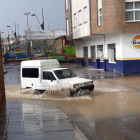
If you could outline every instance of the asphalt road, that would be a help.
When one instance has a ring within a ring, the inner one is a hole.
[[[6,92],[7,98],[18,98],[36,100],[41,100],[45,101],[49,105],[54,105],[61,109],[68,117],[68,119],[73,126],[77,126],[85,135],[89,140],[129,140],[139,140],[140,138],[140,85],[139,87],[140,80],[140,76],[122,76],[117,74],[107,73],[101,70],[97,70],[92,68],[85,68],[77,67],[74,63],[66,64],[62,64],[61,67],[68,67],[72,69],[79,77],[83,77],[93,79],[95,86],[94,92],[90,95],[86,95],[74,98],[70,98],[61,96],[51,95],[43,95],[45,96],[38,95],[38,96],[29,91],[22,93],[19,91],[20,87],[20,70],[19,63],[12,63],[7,66],[8,72],[5,76]]]

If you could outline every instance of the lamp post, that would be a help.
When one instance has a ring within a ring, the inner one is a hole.
[[[6,26],[9,27],[11,29],[12,33],[15,37],[16,41],[17,41],[16,28],[16,22],[15,24],[15,34],[13,31],[11,27],[12,26]]]
[[[10,38],[9,31],[7,28],[8,34],[8,38],[7,38],[9,45],[9,52],[11,50],[10,45],[10,40],[9,36]]]
[[[12,33],[12,38],[14,34],[14,33],[11,27],[12,26],[6,26],[9,27],[11,29]]]
[[[27,15],[27,29],[28,27],[28,15],[31,13],[29,12],[24,14],[25,15]]]
[[[17,25],[18,33],[18,40],[19,38],[19,24]]]
[[[39,21],[39,20],[36,14],[32,14],[31,16],[35,16],[37,18],[38,22],[42,29],[43,31],[44,29],[44,20],[43,9],[42,10],[42,15],[43,21],[41,25]]]
[[[8,36],[7,38],[6,35],[5,32],[1,32],[5,35],[5,39],[6,37],[7,39],[7,41],[9,45],[9,49],[10,49],[10,45],[9,38],[9,33]],[[6,49],[6,51],[7,51],[7,50]]]
[[[31,57],[31,41],[27,41],[27,53],[28,57]],[[23,15],[27,15],[27,30],[28,28],[28,17],[30,13],[30,12],[26,13]],[[29,30],[28,29],[28,31],[29,31]]]

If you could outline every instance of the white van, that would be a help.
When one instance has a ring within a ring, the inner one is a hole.
[[[71,87],[70,91],[72,96],[78,93],[88,92],[93,91],[94,88],[93,81],[88,79],[80,78],[73,72],[70,69],[66,68],[60,68],[60,65],[58,61],[54,59],[53,60],[49,59],[51,60],[39,60],[23,61],[21,64],[21,87],[22,89],[26,89],[31,88],[36,90],[37,91],[45,91],[51,87],[55,86],[55,85],[63,83],[70,84],[71,86]]]

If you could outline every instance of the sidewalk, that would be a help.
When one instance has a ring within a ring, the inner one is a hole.
[[[54,106],[49,106],[44,104],[46,103],[42,101],[38,101],[28,100],[29,101],[23,100],[19,101],[15,100],[11,100],[7,100],[6,108],[0,115],[0,140],[83,140],[83,139],[70,123],[69,123],[65,114],[58,108]]]

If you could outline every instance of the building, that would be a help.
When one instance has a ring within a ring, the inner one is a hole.
[[[122,74],[140,74],[140,0],[71,0],[71,8],[73,28],[72,32],[73,36],[73,40],[75,40],[76,47],[77,65],[89,65],[95,68],[100,69],[104,69],[105,71]]]
[[[65,10],[66,24],[66,28],[67,26],[66,31],[66,46],[75,46],[74,42],[73,41],[73,36],[72,32],[73,32],[72,17],[72,10],[71,6],[72,8],[71,1],[72,0],[66,0],[65,3]]]

